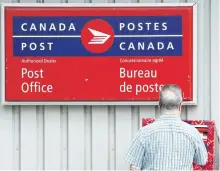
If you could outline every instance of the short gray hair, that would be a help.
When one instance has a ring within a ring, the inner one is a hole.
[[[174,84],[171,84],[163,86],[160,92],[160,96],[159,103],[160,108],[164,108],[169,110],[170,109],[177,109],[182,102],[182,91],[180,87]]]

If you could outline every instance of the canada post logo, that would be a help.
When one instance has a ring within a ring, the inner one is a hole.
[[[40,56],[57,57],[55,56],[63,57],[67,56],[72,57],[95,56],[105,57],[114,56],[182,56],[183,37],[188,35],[183,35],[182,16],[99,16],[101,17],[93,16],[39,16],[34,17],[24,16],[15,16],[13,19],[13,53],[15,57],[21,57],[26,56],[33,57]]]
[[[102,53],[110,49],[113,43],[114,39],[114,33],[113,29],[110,24],[103,20],[98,20],[98,19],[96,20],[92,20],[85,24],[85,25],[82,30],[81,35],[81,39],[82,43],[86,49],[92,53]]]

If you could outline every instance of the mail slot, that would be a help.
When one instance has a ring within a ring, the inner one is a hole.
[[[182,120],[185,122],[195,127],[199,132],[203,140],[207,150],[208,154],[208,160],[206,164],[207,165],[201,166],[194,163],[193,162],[193,166],[194,170],[214,170],[214,155],[215,137],[215,123],[214,121],[196,120]],[[156,120],[153,118],[143,118],[142,121],[142,126],[145,126],[154,122]]]
[[[208,150],[207,146],[208,140],[208,136],[207,138],[208,134],[208,126],[206,125],[191,125],[193,126],[199,131],[201,138],[202,138],[207,149]]]

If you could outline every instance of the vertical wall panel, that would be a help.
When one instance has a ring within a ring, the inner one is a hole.
[[[4,107],[1,106],[0,111],[0,138],[1,136],[0,145],[0,166],[0,170],[11,170],[14,168],[13,163],[13,157],[12,155],[14,151],[13,144],[14,136],[12,128],[13,128],[12,123],[13,125],[12,109],[13,108],[8,106]]]
[[[115,159],[116,165],[116,170],[124,169],[128,169],[129,168],[128,164],[124,161],[124,158],[132,139],[131,134],[131,108],[126,106],[117,106],[116,109],[116,161]]]
[[[163,0],[164,3],[182,3],[186,2],[186,0]]]
[[[182,107],[181,115],[181,119],[186,120],[187,120],[187,107],[185,106]]]
[[[37,169],[39,170],[43,170],[44,168],[44,158],[45,160],[44,151],[44,107],[40,106],[35,107],[37,108],[37,124],[36,122],[37,128]]]
[[[158,106],[155,106],[155,118],[159,118],[160,116],[160,110]]]
[[[37,0],[20,0],[20,3],[33,3],[37,2]]]
[[[140,116],[139,111],[139,107],[137,106],[132,106],[131,109],[131,138],[133,138],[136,134],[140,127],[140,122],[139,120]]]
[[[136,1],[134,0],[135,1],[132,0],[115,0],[115,3],[131,3]]]
[[[68,3],[83,3],[87,1],[81,0],[68,0]]]
[[[198,105],[195,107],[189,107],[187,112],[188,114],[188,119],[211,119],[209,118],[210,112],[210,85],[209,87],[210,81],[210,56],[209,52],[210,42],[210,28],[209,30],[210,24],[210,13],[209,9],[210,1],[198,0],[198,10],[197,8],[198,16],[198,36],[197,45],[198,49],[197,52],[198,74],[197,89],[198,95]],[[189,0],[186,2],[195,2],[195,0]]]
[[[156,3],[158,1],[156,0],[139,0],[139,3]]]
[[[107,170],[108,168],[108,124],[108,110],[107,106],[94,106],[92,109],[92,169],[97,170]]]
[[[45,166],[44,166],[46,170],[55,170],[60,169],[61,163],[60,164],[61,159],[60,152],[61,152],[61,148],[60,123],[60,107],[58,106],[48,106],[46,107],[45,108],[44,118],[45,124],[45,132],[44,136],[45,150],[44,154],[45,156]]]
[[[85,106],[84,110],[85,114],[85,142],[84,146],[85,154],[85,170],[92,170],[92,107],[90,106]]]
[[[20,139],[20,117],[21,115],[20,110],[20,106],[12,106],[13,125],[13,162],[12,166],[13,164],[13,169],[17,170],[20,169],[20,165],[21,163],[20,159],[21,151],[20,146],[21,148]],[[19,0],[12,0],[12,3],[19,3]]]
[[[10,106],[0,106],[0,148],[0,170],[11,170],[14,168],[13,165],[13,154],[14,150],[13,145],[14,136],[13,131],[13,120],[12,107]],[[3,94],[2,89],[4,82],[1,82],[0,92],[1,96]],[[0,2],[9,2],[11,1],[5,0],[0,0]],[[0,78],[2,81],[2,73],[0,73]],[[0,20],[1,18],[1,12],[2,12],[0,8]],[[2,30],[0,33],[0,38],[2,35]],[[2,67],[2,60],[0,60],[0,63]],[[1,46],[1,41],[0,43],[0,48]],[[3,22],[2,20],[1,23]],[[1,48],[0,51],[1,53]]]
[[[44,3],[58,3],[65,2],[65,0],[43,0]]]
[[[61,125],[61,128],[60,126],[61,132],[61,141],[60,139],[61,143],[61,170],[67,170],[68,168],[68,106],[61,106],[61,119],[60,117],[61,123],[60,121]]]
[[[13,124],[13,140],[12,138],[13,144],[13,169],[17,170],[20,169],[20,107],[18,106],[13,106],[12,108]]]
[[[108,3],[110,1],[108,0],[93,0],[90,2],[95,3]]]
[[[21,109],[20,127],[20,144],[21,148],[20,150],[21,154],[20,155],[21,169],[36,170],[37,163],[37,137],[36,112],[36,107],[30,106],[22,106]]]
[[[219,50],[220,46],[219,41],[220,40],[219,27],[220,21],[219,23],[220,15],[219,9],[220,5],[219,0],[212,0],[211,7],[211,18],[210,16],[211,22],[211,66],[211,98],[211,114],[212,114],[210,119],[214,120],[216,121],[216,125],[220,125],[220,123],[219,119],[220,119],[219,115],[220,110],[219,109],[219,103],[220,95],[219,86],[220,76],[219,61],[220,63],[219,57],[220,55]],[[219,126],[217,126],[218,131],[219,133]]]
[[[116,143],[115,145],[116,139],[116,134],[115,136],[116,129],[115,125],[116,121],[115,118],[116,120],[115,113],[115,108],[114,106],[110,106],[108,107],[109,111],[109,120],[108,118],[109,124],[108,136],[109,138],[109,154],[108,152],[109,158],[108,162],[109,170],[115,170],[116,166],[115,168],[115,156],[116,148],[115,150]]]
[[[68,166],[69,170],[84,170],[85,154],[85,138],[84,140],[85,134],[85,126],[84,121],[85,123],[84,111],[83,107],[79,106],[71,106],[69,107],[68,122]]]

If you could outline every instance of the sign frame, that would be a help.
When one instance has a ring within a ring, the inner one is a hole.
[[[81,7],[137,7],[164,7],[164,6],[168,7],[191,6],[193,7],[193,55],[192,59],[193,65],[193,79],[192,81],[193,85],[192,89],[193,89],[193,101],[184,101],[182,105],[197,105],[197,98],[198,100],[197,93],[197,3],[128,3],[130,4],[124,3],[89,3],[91,4],[85,3],[49,3],[45,4],[35,3],[1,3],[1,60],[1,81],[2,85],[1,90],[2,91],[1,96],[1,104],[4,105],[134,105],[136,106],[149,105],[153,106],[158,105],[158,101],[129,101],[131,100],[125,101],[84,101],[30,101],[6,101],[5,98],[5,29],[4,31],[5,25],[5,8],[8,7],[76,7],[74,8]]]

